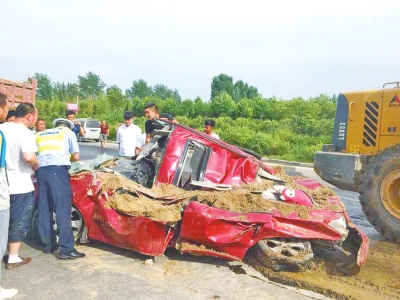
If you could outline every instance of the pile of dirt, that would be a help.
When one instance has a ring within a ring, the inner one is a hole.
[[[259,212],[264,212],[271,213],[275,210],[279,211],[284,217],[296,212],[299,217],[304,219],[308,218],[308,211],[317,207],[309,207],[292,204],[281,201],[269,200],[263,200],[258,192],[271,188],[276,183],[271,180],[262,179],[251,184],[233,188],[232,190],[224,191],[213,191],[199,190],[187,191],[172,185],[166,185],[154,186],[151,190],[147,190],[149,194],[158,195],[161,197],[173,197],[180,199],[179,203],[168,204],[168,201],[155,199],[139,191],[145,189],[136,183],[123,176],[110,173],[102,173],[103,189],[110,190],[115,190],[121,187],[131,192],[129,193],[125,192],[121,193],[116,192],[108,198],[108,203],[113,209],[126,214],[136,216],[145,216],[159,221],[172,222],[176,222],[181,219],[182,207],[190,200],[194,200],[207,205],[228,211],[240,213]],[[290,188],[303,190],[312,196],[318,204],[334,211],[341,211],[340,207],[330,207],[328,204],[328,197],[336,195],[333,191],[325,187],[319,187],[314,190],[308,189],[296,183],[293,178],[285,174],[282,168],[278,166],[276,175],[288,182],[284,185]]]
[[[134,192],[139,188],[144,189],[132,181],[122,176],[109,173],[103,173],[101,177],[103,182],[102,189],[105,191],[113,190],[112,195],[107,197],[107,204],[115,210],[128,215],[137,216],[143,216],[148,217],[154,220],[170,223],[177,223],[181,218],[182,204],[180,203],[168,205],[165,205],[165,201],[154,200],[146,196],[139,192]],[[123,187],[123,192],[117,189]]]
[[[254,194],[249,190],[240,188],[227,191],[203,191],[199,190],[193,191],[185,191],[173,185],[162,185],[152,189],[159,194],[175,195],[178,197],[184,197],[188,199],[194,199],[203,204],[225,210],[238,213],[263,212],[272,213],[274,209],[278,210],[284,217],[294,212],[298,214],[300,218],[308,218],[309,207],[291,204],[280,201],[269,200],[265,200],[261,198],[260,194]]]
[[[276,176],[288,182],[284,185],[289,188],[302,190],[306,192],[311,196],[312,196],[316,203],[320,205],[329,205],[328,198],[337,196],[335,192],[331,189],[327,187],[323,186],[321,186],[313,190],[305,187],[295,182],[296,177],[291,177],[285,173],[285,172],[282,166],[277,166],[274,168],[276,172],[275,176]]]
[[[315,258],[312,263],[309,270],[301,273],[285,272],[275,272],[261,265],[250,252],[246,257],[246,261],[270,280],[281,283],[292,285],[300,288],[309,289],[337,299],[400,299],[400,283],[398,279],[398,275],[400,271],[400,256],[395,254],[399,251],[400,245],[394,243],[383,241],[375,241],[371,240],[369,255],[366,263],[357,275],[353,276],[349,276],[343,275],[333,263],[325,261],[319,258]]]

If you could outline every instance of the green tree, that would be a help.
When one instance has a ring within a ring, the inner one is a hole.
[[[57,82],[53,84],[53,96],[58,97],[58,99],[62,100],[66,100],[68,98],[66,84]]]
[[[34,73],[33,77],[37,79],[38,83],[36,93],[38,98],[48,100],[52,100],[53,98],[53,92],[52,83],[50,77],[44,74],[38,73]]]
[[[137,80],[139,81],[133,81],[131,88],[126,90],[126,96],[132,99],[136,97],[143,99],[146,97],[151,96],[153,92],[151,86],[148,85],[147,82],[142,79]]]
[[[240,99],[247,98],[248,84],[244,82],[242,81],[244,80],[238,80],[234,85],[234,89],[233,98],[235,102],[238,102]]]
[[[106,85],[100,78],[100,76],[92,72],[88,72],[85,76],[78,76],[78,84],[81,97],[82,96],[86,98],[97,98],[98,94],[103,91],[103,90],[106,86]]]
[[[253,116],[253,101],[248,99],[242,99],[237,102],[237,111],[238,117],[249,118],[251,119]]]
[[[228,93],[224,92],[223,92],[219,94],[211,101],[211,106],[214,116],[218,117],[219,116],[226,116],[235,117],[236,111],[236,105],[232,98]]]
[[[178,108],[178,112],[177,114],[181,116],[185,116],[189,118],[194,118],[195,116],[195,111],[194,102],[190,99],[185,99],[185,100],[181,102],[180,106]]]
[[[209,113],[209,103],[204,103],[200,97],[196,97],[193,104],[193,111],[194,117],[201,116],[206,117]]]
[[[234,91],[233,78],[225,74],[221,74],[213,77],[211,85],[211,100],[215,99],[215,97],[224,92],[233,97]]]
[[[172,90],[166,86],[161,84],[156,84],[153,88],[153,94],[163,100],[170,98],[174,99],[177,102],[181,102],[181,97],[176,89],[174,90]]]
[[[106,91],[106,95],[107,99],[111,105],[111,107],[114,107],[123,103],[125,99],[121,89],[115,85],[111,85],[113,86],[108,87]]]
[[[111,103],[108,98],[107,96],[102,93],[100,93],[97,100],[94,104],[94,113],[99,116],[99,117],[108,114],[111,109]]]
[[[70,99],[76,99],[79,95],[79,87],[77,83],[67,83],[66,88],[67,98]]]
[[[171,98],[168,98],[161,102],[161,105],[160,112],[167,113],[173,116],[176,116],[178,111],[178,104],[176,100]]]
[[[144,108],[145,102],[147,98],[142,99],[137,96],[132,99],[132,111],[134,115],[138,117],[143,116],[144,116]]]
[[[266,99],[261,97],[262,96],[258,96],[252,100],[253,102],[253,117],[257,119],[264,120],[265,116],[267,115],[268,105],[267,101]]]

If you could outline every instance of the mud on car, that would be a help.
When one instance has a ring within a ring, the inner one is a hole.
[[[339,270],[346,274],[356,274],[366,261],[369,242],[367,237],[350,221],[343,204],[333,191],[317,182],[308,178],[287,176],[280,167],[273,168],[262,161],[259,155],[213,138],[192,128],[159,120],[160,128],[138,156],[131,159],[123,159],[104,156],[91,161],[73,163],[70,171],[73,194],[72,222],[76,241],[96,240],[151,256],[163,255],[167,248],[174,248],[183,253],[212,256],[234,260],[242,260],[246,254],[252,253],[260,263],[276,271],[305,271],[316,256],[332,261]],[[36,232],[34,216],[32,231]]]

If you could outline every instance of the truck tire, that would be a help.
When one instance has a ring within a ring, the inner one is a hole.
[[[359,191],[360,193],[360,202],[363,210],[368,220],[375,228],[379,232],[388,240],[400,242],[400,144],[389,146],[386,150],[381,151],[366,164],[364,172],[360,179]]]

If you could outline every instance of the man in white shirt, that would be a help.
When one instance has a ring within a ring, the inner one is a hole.
[[[204,133],[205,133],[210,136],[216,139],[219,139],[219,135],[214,132],[213,132],[215,125],[215,121],[212,119],[207,119],[204,124]]]
[[[132,157],[136,155],[136,148],[140,148],[139,141],[141,134],[141,129],[137,125],[133,124],[133,113],[127,110],[124,114],[124,120],[125,118],[124,124],[118,128],[116,141],[119,145],[119,157]]]
[[[7,246],[8,240],[8,234],[10,214],[10,201],[8,181],[7,179],[5,167],[6,143],[5,137],[0,130],[0,259],[4,256]],[[7,95],[0,93],[0,122],[4,122],[7,115],[9,109],[8,106]],[[8,299],[14,297],[18,293],[18,289],[4,289],[1,285],[1,267],[0,270],[0,299]]]
[[[9,243],[9,254],[7,259],[5,258],[5,265],[8,270],[28,263],[32,260],[30,257],[26,258],[19,257],[19,252],[21,243],[27,233],[28,223],[28,210],[34,203],[34,188],[31,177],[32,169],[38,169],[38,162],[36,156],[37,148],[34,133],[29,129],[37,122],[38,112],[34,105],[30,103],[21,103],[16,110],[16,120],[12,123],[7,122],[0,125],[0,129],[3,133],[7,142],[6,145],[6,171],[8,179],[10,191],[10,204]]]

